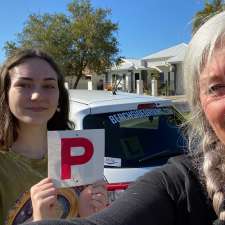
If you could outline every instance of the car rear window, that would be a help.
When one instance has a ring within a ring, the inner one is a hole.
[[[84,129],[98,129],[102,128],[105,129],[105,157],[116,158],[121,159],[121,167],[139,167],[151,165],[163,164],[165,159],[173,155],[179,154],[179,152],[183,152],[185,148],[185,142],[180,125],[181,121],[176,112],[172,107],[160,107],[162,108],[141,109],[119,112],[106,113],[86,116],[83,122]]]

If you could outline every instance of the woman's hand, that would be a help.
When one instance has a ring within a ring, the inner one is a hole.
[[[36,221],[44,219],[55,218],[57,213],[56,207],[57,203],[57,190],[54,185],[51,179],[49,178],[45,178],[35,185],[31,187],[30,191],[32,204],[33,208],[33,221]]]
[[[107,192],[106,188],[105,183],[104,181],[97,181],[97,182],[85,188],[81,193],[79,197],[79,213],[80,217],[85,217],[90,215],[103,209],[107,206],[108,202]]]

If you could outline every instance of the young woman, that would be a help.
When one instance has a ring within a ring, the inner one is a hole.
[[[69,105],[68,94],[64,84],[64,79],[58,67],[51,57],[42,51],[36,50],[28,49],[19,51],[9,58],[2,67],[0,73],[0,179],[0,224],[19,224],[28,220],[32,220],[32,207],[30,196],[30,187],[32,200],[37,201],[39,205],[43,203],[48,204],[51,210],[45,211],[50,218],[61,218],[80,216],[86,216],[98,211],[105,207],[107,203],[106,190],[103,182],[98,182],[85,188],[84,190],[72,188],[57,190],[49,178],[47,178],[47,130],[66,130],[75,128],[73,123],[68,120]],[[50,196],[54,194],[53,198]]]
[[[141,178],[131,187],[116,201],[108,208],[97,214],[91,216],[87,219],[68,221],[58,220],[37,222],[36,225],[71,225],[98,225],[151,225],[201,225],[225,225],[225,11],[208,20],[195,34],[189,44],[184,64],[187,96],[191,107],[192,116],[189,122],[189,155],[176,157],[171,159],[168,164],[154,171],[148,173]],[[34,211],[40,212],[40,208],[34,204]]]

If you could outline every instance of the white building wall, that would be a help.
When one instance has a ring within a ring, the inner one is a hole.
[[[125,90],[128,92],[132,91],[131,90],[131,77],[128,73],[126,76],[126,85]]]
[[[174,72],[170,72],[170,90],[174,90],[175,89],[174,84]]]
[[[123,77],[124,73],[125,75],[125,79],[123,79],[118,87],[120,90],[127,91],[129,92],[131,88],[131,83],[133,83],[133,92],[136,92],[135,85],[135,73],[139,73],[139,79],[141,79],[141,70],[133,70],[133,74],[132,79],[133,77],[133,82],[131,82],[131,72],[127,70],[113,70],[115,71],[110,71],[108,77],[108,82],[112,83],[112,75],[115,74],[117,75],[118,82],[120,77]],[[176,63],[177,70],[176,71],[176,75],[175,77],[172,71],[170,71],[170,89],[173,90],[174,90],[174,79],[176,79],[175,84],[176,82],[176,88],[175,93],[176,95],[180,95],[184,94],[183,76],[183,63],[179,62],[180,63]],[[163,65],[157,66],[163,73],[164,71],[164,83],[167,79],[168,81],[168,74],[169,68],[167,64],[166,66],[164,61],[160,64],[164,64]],[[151,75],[151,70],[146,68],[147,70],[148,75],[147,80],[147,86],[150,90],[151,88],[151,78],[150,73]]]
[[[133,71],[133,76],[132,74],[133,78],[132,76],[133,83],[132,81],[133,87],[132,86],[133,92],[136,92],[135,83],[135,75],[136,71]]]
[[[151,81],[151,71],[149,70],[147,70],[147,87],[150,91],[151,89],[152,84]]]
[[[183,63],[179,63],[178,65],[177,63],[176,78],[176,93],[177,95],[181,95],[184,94],[184,78],[183,67]]]
[[[81,78],[78,84],[77,89],[88,89],[88,80],[82,79]]]
[[[78,83],[77,88],[78,89],[88,89],[88,81],[91,81],[87,79],[81,78]],[[72,88],[73,84],[74,84],[76,79],[75,77],[71,78],[73,77],[66,77],[66,82],[68,82],[69,88]],[[97,83],[100,79],[104,80],[104,75],[97,75],[99,76],[94,75],[94,80],[95,86],[94,84],[94,89],[96,89],[96,81]]]
[[[164,71],[164,82],[166,82],[167,81],[168,83],[168,71]]]

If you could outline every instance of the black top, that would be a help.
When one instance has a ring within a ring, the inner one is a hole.
[[[193,168],[191,160],[189,156],[178,156],[170,159],[166,165],[160,168],[145,174],[126,191],[122,195],[119,199],[114,202],[111,206],[99,213],[91,216],[85,219],[76,219],[72,221],[59,220],[45,221],[33,223],[29,223],[34,225],[117,225],[202,225],[225,225],[222,221],[218,221],[210,201],[207,197],[207,195],[199,179],[198,171]]]

